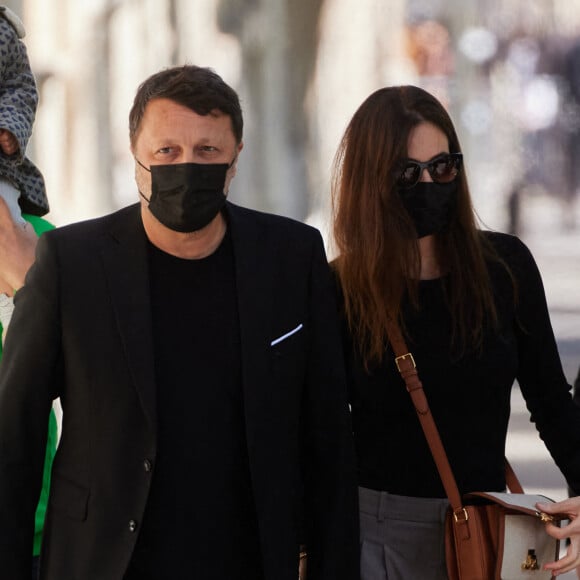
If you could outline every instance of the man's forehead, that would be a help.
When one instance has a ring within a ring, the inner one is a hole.
[[[144,117],[155,115],[177,114],[190,115],[210,119],[218,119],[228,117],[224,112],[217,108],[214,109],[206,113],[205,111],[200,112],[189,106],[167,98],[156,98],[150,100],[145,107],[144,113]]]
[[[201,142],[212,140],[219,136],[225,138],[234,137],[232,123],[229,116],[217,109],[206,115],[202,115],[182,105],[166,99],[164,103],[150,101],[146,109],[137,135],[137,139],[145,134],[150,137],[155,136],[156,139],[162,139],[170,140],[177,137],[187,135],[194,137]]]

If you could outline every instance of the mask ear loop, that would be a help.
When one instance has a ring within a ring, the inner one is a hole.
[[[238,154],[237,151],[232,161],[228,165],[226,173],[230,171],[235,164],[238,158]],[[228,191],[225,191],[224,189],[224,195],[226,195],[227,196],[229,192],[229,188]]]
[[[151,169],[146,167],[146,166],[141,163],[137,157],[134,157],[135,161],[144,169],[149,172],[151,172]]]
[[[238,158],[238,153],[236,153],[232,161],[228,166],[228,170],[232,168],[236,162]]]
[[[134,157],[135,161],[144,169],[150,173],[151,173],[151,169],[142,164],[137,157]],[[139,188],[138,187],[138,191],[141,196],[142,197],[149,203],[150,203],[150,199],[149,199],[143,194]]]

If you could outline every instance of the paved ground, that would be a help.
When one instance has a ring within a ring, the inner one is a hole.
[[[526,227],[520,236],[532,250],[542,274],[554,329],[565,373],[570,383],[574,381],[580,365],[580,212],[576,212],[578,227],[574,230],[564,230],[559,223],[560,212],[552,200],[539,199],[532,201],[525,211]],[[567,487],[564,479],[555,466],[529,419],[529,415],[517,386],[512,395],[512,412],[507,447],[507,453],[526,491],[533,493],[542,493],[558,500],[567,496]],[[568,580],[578,578],[573,572],[559,577]]]

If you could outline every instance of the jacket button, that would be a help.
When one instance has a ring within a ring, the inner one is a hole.
[[[152,470],[152,463],[149,459],[145,459],[143,462],[143,467],[146,473],[147,472],[151,472]]]
[[[135,532],[137,528],[137,522],[134,520],[130,520],[128,526],[129,531],[131,532]]]

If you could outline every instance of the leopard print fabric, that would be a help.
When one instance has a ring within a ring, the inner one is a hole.
[[[43,176],[38,169],[25,155],[26,146],[31,135],[38,99],[35,80],[31,71],[25,45],[20,39],[24,32],[20,23],[14,22],[16,17],[4,7],[0,7],[0,127],[11,132],[18,141],[21,151],[9,157],[0,151],[0,177],[10,181],[21,192],[19,203],[23,212],[41,216],[48,212],[49,208]]]

